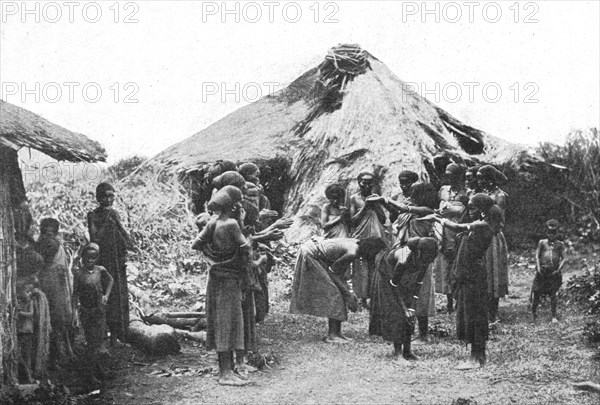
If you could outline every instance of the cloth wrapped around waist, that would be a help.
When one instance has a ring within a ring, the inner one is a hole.
[[[205,257],[210,265],[209,272],[210,276],[233,279],[242,279],[247,273],[249,264],[248,259],[249,257],[248,252],[251,246],[247,243],[238,247],[232,251],[218,251],[210,244],[205,244],[202,249]]]

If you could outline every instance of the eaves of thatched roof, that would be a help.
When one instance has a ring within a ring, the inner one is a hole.
[[[57,160],[80,161],[90,162],[95,161],[106,161],[107,156],[103,146],[81,134],[72,132],[62,127],[52,123],[38,115],[0,99],[0,145],[16,150],[25,147],[33,148]]]

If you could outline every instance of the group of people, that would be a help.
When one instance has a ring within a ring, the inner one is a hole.
[[[348,319],[348,310],[357,311],[361,306],[370,310],[369,334],[380,336],[394,344],[394,354],[410,361],[418,360],[411,347],[414,326],[418,325],[420,339],[428,341],[428,318],[436,315],[435,292],[447,295],[447,312],[456,310],[457,337],[471,344],[471,357],[457,368],[470,369],[485,364],[489,323],[497,320],[499,299],[508,293],[508,266],[506,242],[502,233],[507,197],[499,187],[507,178],[493,166],[467,168],[453,162],[446,167],[447,184],[438,189],[420,180],[417,173],[406,171],[399,174],[400,194],[382,198],[375,173],[365,171],[357,176],[359,191],[346,199],[346,186],[331,183],[324,191],[328,201],[321,209],[323,236],[310,239],[299,248],[294,274],[290,311],[295,314],[306,314],[329,319],[325,343],[345,343],[352,340],[342,333],[342,323]],[[76,323],[82,326],[87,344],[86,375],[92,383],[108,377],[102,365],[108,350],[106,340],[108,329],[111,345],[126,341],[129,322],[126,253],[135,247],[113,206],[116,190],[106,182],[96,187],[97,208],[88,213],[89,242],[79,250],[80,264],[73,267],[59,237],[60,222],[53,218],[42,219],[37,242],[30,235],[31,220],[15,214],[17,249],[18,334],[20,373],[22,383],[45,377],[46,367],[57,367],[74,357],[72,346]],[[219,384],[237,386],[249,384],[248,373],[254,371],[247,363],[247,354],[258,350],[257,327],[269,313],[269,273],[274,263],[271,242],[280,239],[293,222],[273,211],[260,183],[260,170],[255,164],[220,161],[211,172],[212,197],[196,220],[199,233],[191,248],[201,251],[209,264],[206,298],[207,330],[206,349],[218,352]],[[541,294],[551,295],[553,321],[556,317],[556,293],[562,281],[561,270],[565,263],[565,245],[556,238],[559,223],[553,220],[547,222],[548,238],[540,241],[536,254],[537,270],[532,289],[532,309],[535,317]]]
[[[196,222],[200,232],[192,248],[201,251],[210,265],[207,284],[206,297],[207,331],[206,350],[217,350],[219,365],[219,385],[243,386],[249,383],[248,373],[255,370],[246,361],[247,352],[256,352],[258,343],[256,324],[262,322],[269,311],[268,276],[274,262],[269,243],[284,236],[282,230],[288,228],[292,222],[287,219],[277,219],[278,214],[270,209],[270,204],[259,182],[260,170],[254,163],[244,163],[238,167],[232,162],[220,162],[212,172],[213,195],[207,205],[208,212],[198,215]]]
[[[74,266],[59,236],[60,222],[53,218],[43,218],[39,225],[40,234],[37,242],[31,235],[32,219],[27,209],[27,215],[23,216],[23,210],[16,212],[15,218],[27,218],[15,221],[17,225],[17,328],[19,379],[21,383],[31,383],[35,379],[47,378],[48,369],[57,369],[76,359],[73,349],[76,328],[79,324],[84,331],[86,343],[85,374],[88,384],[97,384],[99,379],[109,378],[102,364],[108,349],[106,342],[108,328],[111,346],[125,341],[129,320],[128,292],[125,263],[127,249],[133,249],[133,243],[122,225],[117,211],[112,208],[115,196],[115,189],[109,183],[100,183],[96,189],[97,208],[87,214],[89,242],[79,249],[79,264]]]
[[[453,313],[455,301],[457,337],[471,345],[471,356],[456,367],[464,370],[483,366],[486,360],[486,345],[490,323],[497,322],[499,299],[508,293],[508,252],[503,232],[507,195],[498,187],[508,179],[491,165],[470,167],[451,162],[445,169],[446,184],[437,190],[430,184],[419,182],[418,173],[402,171],[398,177],[401,193],[390,198],[381,197],[374,172],[362,172],[357,177],[359,191],[349,197],[346,206],[345,187],[339,184],[331,184],[324,190],[328,201],[322,208],[323,237],[310,239],[300,249],[295,269],[290,309],[292,313],[328,318],[329,330],[324,342],[345,343],[351,340],[341,332],[341,323],[348,318],[347,310],[356,311],[360,304],[370,310],[369,333],[394,343],[394,354],[408,360],[416,360],[417,356],[410,349],[415,324],[419,325],[419,339],[428,341],[428,318],[436,314],[434,297],[436,292],[447,295],[447,311]],[[538,269],[532,289],[532,309],[535,317],[541,294],[551,295],[553,323],[556,319],[556,293],[562,281],[561,270],[565,263],[564,244],[556,240],[557,220],[547,222],[548,238],[540,241],[536,256]]]

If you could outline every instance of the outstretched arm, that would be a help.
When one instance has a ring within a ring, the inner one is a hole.
[[[485,221],[480,221],[480,220],[469,223],[456,223],[438,215],[430,215],[425,217],[427,219],[431,219],[442,224],[445,227],[454,231],[458,232],[467,230],[476,230],[490,227]]]
[[[425,206],[413,206],[397,202],[386,197],[384,205],[388,210],[397,212],[402,213],[406,212],[415,214],[421,216],[429,215],[434,213],[433,209]]]

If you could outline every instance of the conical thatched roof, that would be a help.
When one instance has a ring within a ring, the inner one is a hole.
[[[97,142],[90,140],[84,135],[72,132],[48,121],[40,116],[29,111],[0,100],[0,144],[18,151],[21,147],[30,147],[58,160],[81,161],[106,161],[107,156],[103,147]]]
[[[330,50],[323,63],[305,73],[284,89],[237,110],[198,133],[160,153],[153,160],[172,172],[189,173],[217,160],[225,159],[239,162],[252,161],[258,163],[278,158],[289,161],[289,176],[291,183],[287,189],[286,208],[287,212],[315,218],[324,197],[324,188],[333,181],[350,182],[364,168],[380,172],[384,191],[396,187],[398,172],[408,169],[418,172],[425,178],[429,177],[426,168],[437,154],[447,154],[459,160],[469,159],[494,164],[504,164],[517,161],[525,151],[525,147],[505,141],[464,124],[416,93],[407,91],[406,85],[379,60],[356,45],[342,45]]]

